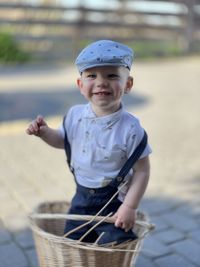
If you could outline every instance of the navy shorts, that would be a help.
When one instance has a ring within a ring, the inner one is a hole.
[[[96,189],[92,189],[77,185],[76,193],[72,200],[70,208],[68,212],[69,214],[90,215],[96,215],[99,210],[107,203],[116,191],[114,187],[108,185],[108,186],[101,188]],[[98,244],[103,244],[116,241],[118,243],[120,243],[131,239],[132,241],[138,237],[130,229],[127,233],[123,229],[115,227],[113,223],[101,223],[84,238],[83,241],[91,243],[95,242],[99,235],[103,232],[106,232],[99,240]],[[117,197],[112,200],[112,201],[102,212],[100,215],[105,216],[111,212],[115,213],[118,209],[122,202],[117,199]],[[85,232],[89,230],[96,222],[92,222],[92,223],[88,225],[69,235],[68,238],[77,240],[81,238]],[[66,233],[84,223],[86,222],[84,221],[67,220],[66,223],[64,233]]]

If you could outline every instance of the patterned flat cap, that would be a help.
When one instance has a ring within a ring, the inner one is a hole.
[[[94,67],[103,66],[122,66],[127,67],[130,71],[133,60],[134,51],[125,45],[114,41],[108,40],[101,40],[96,42],[92,43],[81,51],[76,60],[75,63],[80,73],[87,69]]]

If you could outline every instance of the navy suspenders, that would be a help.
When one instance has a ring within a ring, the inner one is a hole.
[[[139,144],[131,155],[127,160],[119,172],[116,178],[113,180],[112,185],[114,185],[118,187],[124,179],[134,165],[140,157],[142,154],[147,145],[148,137],[146,132],[144,131],[143,137]]]
[[[125,177],[136,162],[139,159],[143,152],[147,144],[148,137],[146,132],[144,130],[144,134],[143,137],[141,141],[132,154],[125,163],[118,174],[116,178],[116,179],[113,180],[112,184],[114,183],[117,187],[123,181]],[[65,134],[64,142],[64,146],[68,165],[72,173],[73,173],[73,169],[70,165],[71,157],[71,149],[67,134],[65,127],[65,123],[66,115],[63,120],[63,126]]]
[[[143,137],[141,141],[132,154],[128,159],[120,171],[118,175],[118,176],[123,178],[124,179],[125,177],[136,162],[139,159],[143,152],[146,147],[147,143],[147,138],[148,140],[147,134],[144,130],[144,134]]]

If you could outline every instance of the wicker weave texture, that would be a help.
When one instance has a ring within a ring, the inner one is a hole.
[[[39,261],[40,267],[113,267],[125,267],[134,266],[141,247],[144,236],[148,231],[145,226],[137,226],[135,230],[139,238],[136,240],[126,242],[116,245],[110,245],[100,246],[96,244],[89,244],[82,242],[80,243],[75,240],[63,237],[64,227],[66,219],[62,218],[57,218],[52,214],[66,214],[69,204],[70,203],[62,202],[47,203],[49,202],[39,205],[33,214],[48,214],[49,218],[37,218],[37,216],[30,216],[30,221],[35,241],[36,248]],[[139,213],[140,220],[146,222],[147,222],[147,218],[145,214]]]

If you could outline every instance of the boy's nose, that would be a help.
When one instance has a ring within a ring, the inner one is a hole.
[[[103,77],[98,77],[97,80],[97,86],[102,87],[107,87],[108,86],[108,82],[107,79],[106,79]]]

